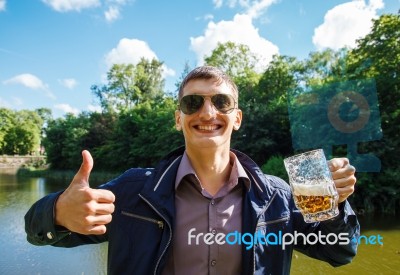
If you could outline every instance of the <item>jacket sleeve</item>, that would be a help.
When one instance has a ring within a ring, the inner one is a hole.
[[[310,244],[314,239],[308,241],[307,243],[297,240],[297,245],[293,248],[311,257],[328,262],[331,265],[335,267],[349,263],[350,263],[357,252],[358,240],[360,233],[360,226],[355,214],[347,200],[339,205],[340,212],[338,216],[330,220],[317,223],[313,223],[309,224],[305,223],[301,213],[297,209],[293,211],[295,226],[295,231],[302,232],[307,236],[313,233],[314,237],[318,237],[318,241],[314,244]]]
[[[33,204],[25,216],[25,229],[27,236],[27,241],[34,245],[49,245],[63,247],[72,247],[84,244],[95,243],[106,241],[106,234],[98,236],[92,235],[85,235],[74,233],[63,227],[55,225],[54,213],[55,209],[55,204],[58,198],[63,191],[50,194],[44,197]]]
[[[31,244],[38,245],[49,245],[63,247],[72,247],[85,244],[99,243],[108,241],[110,229],[112,226],[113,222],[106,225],[107,229],[106,233],[102,235],[85,235],[72,232],[65,228],[55,225],[55,205],[59,196],[63,191],[50,194],[44,197],[33,204],[25,216],[25,230],[27,234],[27,239]],[[104,189],[112,191],[118,199],[115,203],[116,209],[118,206],[118,202],[130,199],[133,194],[137,194],[142,187],[144,182],[148,177],[148,173],[149,169],[130,169],[118,177],[102,185],[98,186],[99,189]]]

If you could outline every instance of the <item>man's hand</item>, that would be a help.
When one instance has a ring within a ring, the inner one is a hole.
[[[89,185],[89,179],[90,173],[93,167],[93,159],[91,155],[88,151],[84,150],[82,153],[83,161],[81,166],[68,188],[61,194],[56,203],[55,210],[55,223],[64,227],[71,231],[87,235],[92,234],[98,235],[106,233],[106,224],[110,223],[112,218],[111,214],[114,212],[114,206],[115,196],[111,191],[105,190],[91,189]]]
[[[337,190],[339,195],[339,203],[345,201],[354,191],[354,187],[356,182],[355,171],[355,167],[351,166],[347,158],[335,158],[328,161],[328,165],[332,175]]]

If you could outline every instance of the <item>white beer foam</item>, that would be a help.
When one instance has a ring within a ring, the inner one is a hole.
[[[333,195],[334,190],[331,182],[326,182],[328,183],[320,184],[293,184],[292,182],[294,195],[299,196],[299,195],[306,196],[316,196]]]

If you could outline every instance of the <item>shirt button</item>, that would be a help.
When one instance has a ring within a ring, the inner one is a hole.
[[[212,260],[211,262],[211,266],[215,266],[217,262],[215,261],[217,260]]]
[[[217,232],[217,230],[215,229],[213,229],[212,228],[211,233],[215,235]]]
[[[48,239],[52,240],[53,238],[53,234],[51,232],[47,232],[47,234],[46,235]]]
[[[213,198],[211,201],[211,205],[215,205],[215,200]]]

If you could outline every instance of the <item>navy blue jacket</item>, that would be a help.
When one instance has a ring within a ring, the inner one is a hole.
[[[130,169],[116,179],[99,187],[112,191],[116,198],[112,222],[108,224],[106,234],[100,236],[79,234],[60,229],[54,223],[54,205],[60,193],[50,194],[35,203],[25,216],[25,226],[28,242],[37,245],[50,245],[62,247],[71,247],[79,245],[109,241],[108,260],[108,274],[161,274],[171,247],[171,242],[174,231],[175,208],[174,203],[174,184],[177,171],[184,149],[180,148],[163,159],[155,169],[144,169],[140,168]],[[264,174],[252,160],[242,153],[233,150],[250,178],[251,184],[250,190],[244,189],[242,234],[249,233],[253,235],[257,232],[264,234],[274,233],[278,236],[287,233],[301,232],[306,235],[311,234],[347,233],[350,239],[359,237],[359,226],[356,216],[347,201],[340,205],[340,215],[331,220],[318,223],[305,223],[300,212],[296,209],[288,184],[279,178]],[[357,244],[351,241],[346,244],[325,245],[318,243],[311,245],[300,242],[286,246],[284,250],[281,245],[256,243],[250,250],[242,244],[242,274],[289,274],[293,248],[311,257],[326,261],[334,267],[349,263],[356,254]]]

